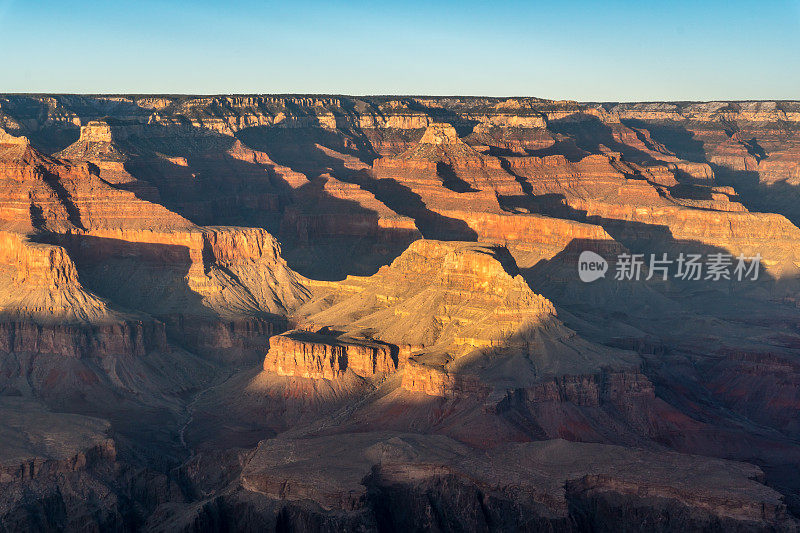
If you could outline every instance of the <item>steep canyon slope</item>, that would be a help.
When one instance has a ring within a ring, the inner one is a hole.
[[[0,95],[0,531],[22,529],[202,530],[211,528],[381,531],[430,530],[738,530],[797,531],[800,527],[800,203],[800,102],[583,103],[525,98],[288,96]],[[689,255],[730,260],[728,275],[677,276],[675,260],[667,273],[649,258],[675,259]],[[588,250],[608,261],[606,276],[586,284],[579,276],[579,256]],[[631,257],[642,257],[639,275],[617,276]],[[739,255],[748,271],[744,277],[734,271]]]

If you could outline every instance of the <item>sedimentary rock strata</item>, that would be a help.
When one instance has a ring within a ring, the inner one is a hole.
[[[80,415],[51,412],[37,402],[20,398],[2,397],[0,407],[3,423],[0,433],[2,448],[0,460],[0,521],[7,530],[31,530],[35,529],[74,530],[85,528],[115,528],[121,523],[141,522],[144,514],[152,513],[159,503],[179,496],[178,488],[165,476],[154,471],[137,473],[120,455],[118,445],[110,435],[110,424],[104,420]],[[133,504],[141,490],[149,496]]]
[[[364,434],[317,439],[304,443],[277,439],[263,443],[244,469],[243,482],[247,488],[273,498],[294,501],[312,499],[327,509],[354,513],[365,510],[379,523],[390,523],[409,528],[428,528],[443,521],[449,526],[480,530],[498,522],[506,529],[543,527],[567,530],[588,528],[595,524],[624,524],[634,516],[648,525],[668,520],[677,527],[726,527],[779,528],[792,526],[778,495],[749,478],[761,474],[747,465],[672,454],[659,455],[612,446],[571,443],[562,440],[504,446],[481,461],[475,461],[466,447],[446,438],[396,434]],[[319,475],[319,460],[328,463],[329,477]],[[593,517],[596,508],[603,508],[603,522]],[[748,488],[756,491],[757,496],[746,496]]]
[[[456,97],[0,95],[0,473],[0,529],[206,530],[213,529],[450,530],[620,530],[631,527],[673,530],[796,530],[800,513],[798,398],[798,185],[800,104],[796,102],[594,103],[521,98]],[[760,256],[759,278],[745,281],[651,276],[649,257],[683,253]],[[609,264],[605,276],[586,283],[577,274],[581,252],[592,251]],[[622,254],[640,254],[645,263],[637,280],[616,276]]]
[[[322,300],[334,299],[335,304],[310,316],[309,321],[334,328],[375,331],[381,339],[399,345],[423,346],[429,348],[444,346],[452,347],[459,353],[501,342],[515,333],[526,324],[535,324],[554,313],[551,302],[531,291],[522,278],[505,270],[517,268],[507,251],[501,248],[453,242],[418,240],[388,266],[384,267],[374,276],[366,278],[352,277],[332,287],[331,295],[322,295]],[[320,304],[310,303],[307,310],[313,310]]]
[[[392,355],[392,348],[388,345],[361,340],[342,338],[330,333],[317,333],[300,330],[293,330],[270,338],[270,349],[265,358],[264,370],[283,376],[294,376],[321,379],[335,379],[343,375],[348,369],[354,373],[363,377],[370,377],[380,373],[388,373],[396,370],[397,364]]]

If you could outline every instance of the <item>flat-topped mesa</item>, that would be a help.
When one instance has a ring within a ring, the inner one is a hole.
[[[8,260],[19,267],[12,275],[27,279],[20,287],[8,282],[8,293],[0,301],[7,314],[28,322],[53,321],[91,323],[136,324],[106,308],[106,300],[118,303],[119,307],[156,316],[182,344],[197,352],[213,355],[260,357],[260,347],[251,348],[251,342],[266,344],[266,336],[285,329],[286,312],[309,297],[301,278],[284,264],[276,240],[264,230],[232,227],[200,227],[159,204],[140,200],[134,193],[110,186],[87,163],[77,164],[43,155],[30,147],[0,162],[0,197],[7,208],[0,211],[0,226],[17,234],[37,233],[54,245],[29,244],[30,261]],[[81,277],[91,292],[80,285],[70,255],[81,269]]]
[[[419,142],[422,144],[432,144],[436,145],[449,144],[455,144],[460,142],[459,137],[454,127],[447,123],[433,123],[428,126]]]
[[[533,293],[518,275],[518,270],[514,260],[505,249],[489,244],[475,244],[455,243],[426,240],[418,240],[413,243],[406,252],[397,258],[389,267],[393,273],[402,275],[414,273],[427,279],[429,283],[448,291],[452,291],[451,297],[457,299],[467,297],[467,292],[484,294],[488,297],[501,297],[508,302],[517,297],[541,304],[541,310],[552,311],[552,307],[546,299]]]
[[[79,139],[56,154],[59,157],[75,161],[89,161],[98,168],[100,177],[106,182],[116,184],[126,184],[126,189],[136,192],[142,197],[157,199],[158,195],[157,190],[147,182],[141,182],[128,172],[124,165],[131,160],[130,148],[126,146],[126,150],[120,147],[120,141],[124,142],[128,137],[129,133],[128,128],[137,128],[141,130],[141,125],[134,125],[124,126],[111,124],[105,121],[91,121],[81,127]]]
[[[317,333],[301,330],[293,330],[270,338],[270,348],[263,365],[265,371],[275,373],[279,375],[317,379],[336,379],[342,376],[349,370],[362,377],[372,377],[377,374],[394,372],[397,368],[397,363],[392,354],[392,349],[390,345],[365,340],[340,337],[323,329]]]
[[[86,274],[105,296],[122,303],[125,307],[142,311],[163,318],[181,316],[220,318],[282,316],[308,298],[303,278],[290,269],[280,255],[280,247],[275,238],[263,229],[216,226],[206,227],[189,226],[156,230],[117,228],[100,229],[52,236],[53,240],[65,246],[86,269]]]
[[[277,240],[265,230],[258,228],[248,228],[228,226],[209,226],[202,229],[205,250],[217,263],[228,265],[236,262],[257,261],[270,261],[285,264],[280,255],[280,246]]]
[[[120,141],[124,141],[128,136],[127,129],[123,126],[114,126],[105,121],[91,121],[81,127],[79,139],[56,155],[62,157],[77,160],[87,160],[96,163],[121,162],[129,158],[115,145]]]
[[[125,136],[121,131],[112,129],[112,127],[109,123],[102,121],[91,121],[81,127],[80,134],[80,140],[87,142],[105,142],[109,143],[120,138],[120,136]]]
[[[552,147],[556,142],[553,134],[546,129],[546,124],[543,118],[539,117],[492,116],[476,125],[466,139],[471,146],[481,153],[488,153],[497,152],[511,154],[528,155],[528,151],[541,150]]]

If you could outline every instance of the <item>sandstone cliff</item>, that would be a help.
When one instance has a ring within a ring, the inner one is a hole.
[[[721,530],[794,530],[800,506],[798,399],[798,179],[800,106],[795,102],[740,102],[605,104],[523,98],[463,97],[0,95],[0,410],[7,425],[0,433],[0,522],[21,529],[110,529],[116,521],[155,531],[253,528],[357,530],[462,529],[622,530],[628,527]],[[759,282],[660,279],[614,280],[615,255],[696,253],[762,255]],[[606,277],[586,284],[577,275],[578,256],[588,249],[610,260]]]
[[[371,377],[378,373],[393,372],[397,367],[397,362],[392,356],[392,350],[389,345],[361,340],[343,338],[329,334],[294,330],[270,338],[270,349],[265,359],[264,370],[283,376],[296,376],[300,377],[334,379],[343,375],[348,369],[363,377]]]

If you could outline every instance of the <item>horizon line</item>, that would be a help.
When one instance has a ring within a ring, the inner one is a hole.
[[[551,102],[571,102],[581,104],[669,103],[677,104],[690,103],[732,103],[779,102],[800,103],[800,96],[796,99],[778,98],[714,99],[664,99],[660,100],[648,99],[594,100],[579,100],[568,98],[559,99],[536,96],[506,95],[488,95],[404,94],[357,94],[335,93],[279,93],[241,92],[219,93],[180,93],[158,92],[49,92],[38,91],[26,92],[14,91],[12,92],[0,92],[0,96],[71,96],[94,97],[175,97],[198,98],[238,96],[316,97],[375,98],[437,98],[441,99],[450,98],[477,99],[483,98],[494,99],[533,99]]]

